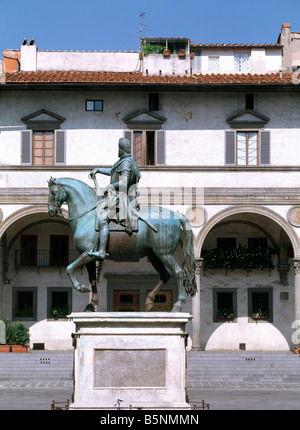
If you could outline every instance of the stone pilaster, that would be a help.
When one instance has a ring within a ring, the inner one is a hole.
[[[200,341],[200,288],[201,272],[203,264],[203,260],[204,259],[200,258],[196,260],[196,273],[195,271],[197,286],[197,292],[193,298],[192,301],[192,313],[193,317],[192,324],[193,329],[192,338],[192,351],[197,351],[201,350]]]
[[[294,319],[296,320],[300,320],[300,257],[298,257],[293,259],[293,263],[295,276],[295,315]]]

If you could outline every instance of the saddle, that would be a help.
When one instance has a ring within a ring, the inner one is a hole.
[[[129,235],[133,232],[138,232],[139,226],[139,220],[137,219],[132,219],[130,220],[129,221],[129,225],[125,225],[125,223],[114,220],[109,221],[108,226],[109,224],[109,231],[112,232],[125,232],[129,234]]]

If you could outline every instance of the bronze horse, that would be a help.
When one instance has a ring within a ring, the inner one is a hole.
[[[152,229],[143,221],[139,221],[139,229],[130,236],[125,232],[110,232],[110,236],[107,259],[126,262],[133,261],[147,256],[159,274],[160,279],[157,285],[147,296],[145,306],[147,311],[153,307],[153,302],[156,294],[166,283],[170,277],[167,267],[177,280],[178,294],[177,299],[172,308],[172,312],[180,312],[186,299],[186,294],[193,296],[197,290],[195,278],[195,265],[192,232],[187,218],[183,215],[161,207],[150,207],[140,211],[142,217],[154,226],[157,232]],[[88,252],[96,247],[99,235],[95,230],[96,207],[98,199],[94,190],[83,182],[75,179],[63,178],[55,179],[51,178],[48,182],[49,188],[49,201],[48,210],[50,216],[61,216],[61,205],[66,202],[69,210],[69,221],[73,234],[75,248],[80,255],[76,260],[67,267],[66,271],[75,289],[83,293],[92,291],[91,303],[87,306],[85,310],[95,311],[94,307],[98,302],[95,257],[89,256]],[[78,282],[74,275],[74,270],[83,265],[86,266],[89,276],[90,288]],[[174,259],[174,254],[179,244],[182,230],[183,230],[183,255],[184,259],[182,269]]]

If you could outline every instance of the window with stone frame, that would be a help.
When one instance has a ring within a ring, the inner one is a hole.
[[[67,287],[49,287],[47,290],[47,318],[53,318],[58,317],[63,318],[67,316],[68,314],[72,312],[72,289]]]
[[[249,317],[251,321],[264,321],[273,322],[273,293],[271,288],[248,288],[248,311]]]
[[[13,303],[12,320],[37,320],[37,287],[13,287]]]
[[[213,322],[220,322],[233,321],[237,316],[237,289],[219,289],[213,289]]]

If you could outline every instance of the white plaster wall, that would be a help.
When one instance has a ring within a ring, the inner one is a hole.
[[[186,55],[186,58],[181,58],[176,54],[171,54],[170,57],[166,58],[162,55],[156,54],[150,54],[143,57],[142,70],[143,74],[156,75],[183,75],[190,74],[191,63],[190,62],[190,55]]]
[[[60,71],[98,71],[131,72],[136,71],[139,65],[139,57],[138,52],[74,52],[70,51],[66,52],[62,51],[38,51],[36,63],[37,65],[37,70],[44,71],[49,71],[53,70]],[[25,71],[23,64],[23,60],[22,58],[21,69]]]
[[[66,160],[68,165],[90,165],[92,160],[108,165],[113,163],[117,155],[116,145],[119,138],[123,136],[126,125],[121,118],[147,105],[147,93],[129,92],[119,93],[117,96],[110,92],[72,92],[60,93],[54,91],[50,93],[44,92],[21,93],[13,92],[1,94],[0,103],[1,114],[0,121],[0,165],[21,165],[21,131],[1,131],[1,127],[25,127],[22,117],[43,108],[63,116],[66,118],[61,128],[66,131]],[[162,98],[164,107],[161,112],[167,119],[163,126],[166,131],[166,165],[217,166],[225,166],[225,130],[230,129],[225,119],[230,115],[245,107],[243,94],[209,93],[165,93]],[[256,94],[256,110],[270,118],[266,128],[271,131],[271,165],[294,165],[299,156],[300,122],[300,101],[298,93],[280,95],[281,103],[278,103],[278,93]],[[104,112],[85,112],[85,99],[103,99]]]
[[[279,284],[279,276],[278,272],[275,268],[270,275],[268,271],[252,271],[248,276],[245,271],[237,270],[232,272],[228,271],[226,276],[225,271],[207,270],[205,274],[201,276],[201,342],[206,350],[229,349],[239,350],[239,343],[246,343],[246,350],[288,350],[293,347],[292,340],[291,320],[294,310],[293,272],[289,274],[289,278],[290,282],[289,286],[283,286]],[[273,323],[263,321],[259,322],[251,322],[248,318],[248,301],[247,290],[254,287],[273,287]],[[237,288],[237,304],[238,314],[236,322],[217,323],[213,322],[213,288]],[[289,300],[281,302],[279,298],[281,290],[289,293]]]
[[[277,72],[281,70],[282,70],[282,58],[281,49],[269,49],[271,50],[266,50],[266,55],[265,59],[266,63],[266,72],[268,73]]]

